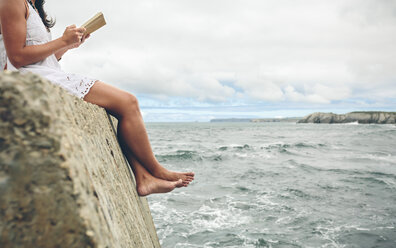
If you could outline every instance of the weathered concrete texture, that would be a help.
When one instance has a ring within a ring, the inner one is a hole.
[[[340,123],[346,123],[357,122],[361,124],[396,124],[396,112],[353,112],[345,114],[323,113],[318,112],[309,115],[297,122],[300,123],[323,123],[327,124]]]
[[[76,98],[57,86],[33,74],[21,75],[17,72],[0,73],[0,247],[68,247],[160,247],[146,199],[137,195],[133,175],[124,158],[117,141],[111,119],[104,109]]]

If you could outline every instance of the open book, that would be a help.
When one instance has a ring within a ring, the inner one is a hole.
[[[105,20],[102,12],[99,12],[94,16],[82,25],[81,27],[84,27],[86,30],[85,34],[90,34],[102,27],[106,24],[106,22]]]

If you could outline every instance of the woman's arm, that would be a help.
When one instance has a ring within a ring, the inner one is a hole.
[[[72,45],[80,44],[84,30],[83,28],[78,28],[74,25],[67,27],[62,37],[44,44],[40,45],[25,46],[26,38],[26,21],[25,17],[26,11],[23,0],[0,0],[0,21],[3,38],[8,57],[13,65],[17,68],[40,61],[57,52]]]
[[[70,48],[62,48],[62,49],[56,52],[55,55],[56,59],[59,61],[62,57],[69,49]]]

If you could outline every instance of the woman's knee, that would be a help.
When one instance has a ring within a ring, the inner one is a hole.
[[[109,111],[117,117],[124,115],[124,114],[132,111],[139,112],[139,106],[137,98],[132,94],[128,92],[119,89],[111,85],[106,84],[100,81],[97,81],[84,98],[85,101],[98,105],[104,108]]]
[[[136,112],[140,112],[139,105],[137,97],[130,93],[126,93],[123,97],[122,101],[123,107],[123,112],[126,113]]]

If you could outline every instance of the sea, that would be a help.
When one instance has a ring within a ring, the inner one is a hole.
[[[158,160],[169,169],[179,171],[195,171],[195,181],[188,186],[169,193],[148,196],[151,211],[161,244],[163,248],[188,247],[355,247],[396,247],[396,125],[332,124],[260,123],[147,123],[147,128],[154,152]]]

